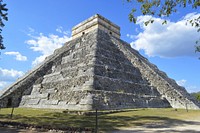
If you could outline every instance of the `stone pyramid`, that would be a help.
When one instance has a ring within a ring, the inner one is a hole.
[[[51,108],[75,110],[88,110],[99,109],[103,110],[133,108],[162,108],[169,107],[178,108],[199,109],[200,105],[194,98],[189,95],[184,88],[177,85],[175,81],[169,78],[165,73],[161,71],[154,65],[150,63],[147,59],[142,56],[127,43],[121,40],[120,39],[120,28],[105,18],[97,14],[79,24],[72,29],[72,40],[68,42],[62,47],[54,51],[52,55],[46,58],[45,61],[11,85],[3,90],[0,97],[0,107],[18,107],[45,108]]]

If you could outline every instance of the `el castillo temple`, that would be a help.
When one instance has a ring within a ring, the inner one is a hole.
[[[199,109],[200,105],[184,88],[180,86],[172,79],[141,55],[126,42],[120,39],[120,27],[98,14],[96,14],[72,28],[72,39],[64,44],[61,48],[55,50],[53,54],[49,56],[40,64],[27,73],[10,86],[2,90],[0,94],[0,108],[9,107],[47,108],[75,110],[92,110],[96,109],[103,110],[109,110],[133,108],[168,108],[166,107],[178,108]]]

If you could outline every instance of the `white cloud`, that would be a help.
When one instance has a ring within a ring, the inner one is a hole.
[[[178,85],[179,85],[186,88],[186,90],[190,93],[194,92],[198,92],[200,88],[199,87],[194,85],[190,85],[187,81],[188,80],[183,79],[181,80],[176,81]]]
[[[161,18],[154,18],[150,16],[139,16],[138,19],[137,23],[143,31],[136,35],[135,40],[131,43],[132,47],[138,50],[144,50],[146,55],[150,56],[169,57],[190,56],[198,56],[195,52],[195,41],[199,39],[199,33],[198,33],[196,28],[193,27],[189,24],[186,25],[187,21],[187,19],[196,18],[200,16],[200,14],[195,13],[192,13],[188,14],[184,17],[180,21],[174,22],[168,20],[166,25],[162,25],[163,19]],[[150,18],[154,19],[154,23],[147,26],[145,26],[143,22],[144,22],[150,19]],[[133,39],[134,36],[128,35],[127,36]]]
[[[7,84],[8,83],[4,81],[0,81],[0,88],[6,86]]]
[[[0,81],[0,90],[1,90],[10,84],[10,82],[2,81]]]
[[[126,36],[131,39],[135,39],[136,37],[136,35],[127,34]]]
[[[35,59],[32,63],[33,67],[34,66],[42,62],[45,58],[46,57],[52,54],[55,49],[59,48],[66,42],[70,40],[70,36],[68,36],[68,32],[64,31],[63,31],[62,27],[60,27],[56,29],[56,31],[63,34],[62,36],[54,35],[56,34],[43,35],[43,33],[38,34],[40,35],[34,36],[30,36],[32,39],[26,41],[26,43],[30,45],[30,47],[33,51],[41,53],[41,55]]]
[[[41,62],[45,60],[45,58],[49,55],[42,55],[38,57],[36,57],[36,58],[32,63],[33,66],[37,66],[36,65],[41,63]]]
[[[185,85],[187,81],[185,79],[181,79],[183,80],[176,81],[178,85],[182,86],[186,86]]]
[[[13,82],[18,78],[22,76],[23,76],[24,73],[22,71],[18,71],[13,69],[7,70],[9,69],[4,69],[0,67],[0,89],[4,88],[5,87],[9,84]]]
[[[62,27],[58,27],[56,30],[57,32],[62,33]]]
[[[36,31],[32,28],[30,27],[28,28],[29,32],[30,32],[34,33]]]
[[[56,31],[65,35],[69,36],[70,32],[68,31],[64,31],[62,26],[59,26],[56,30]]]
[[[20,77],[24,74],[22,71],[18,71],[13,69],[7,70],[9,69],[4,69],[0,67],[0,81],[13,81]]]
[[[199,92],[200,91],[200,87],[194,86],[188,86],[186,87],[188,92],[192,93],[193,92]]]
[[[19,61],[26,61],[27,59],[27,57],[22,55],[20,54],[22,53],[16,52],[6,52],[3,54],[7,55],[11,55],[15,56],[15,59]]]

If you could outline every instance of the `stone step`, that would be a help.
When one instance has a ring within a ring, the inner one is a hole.
[[[54,94],[58,91],[56,88],[50,88],[52,89],[47,89],[43,91],[43,93]]]
[[[53,77],[57,76],[61,74],[61,72],[53,72],[55,73],[48,74],[44,76],[44,78]]]
[[[41,99],[40,104],[43,105],[58,105],[59,101],[60,100],[53,100]]]
[[[38,99],[31,99],[27,100],[24,104],[32,105],[36,105],[39,104],[39,103],[41,99],[37,98]]]
[[[31,92],[31,95],[35,95],[33,94],[37,95],[40,94],[40,89],[41,91],[42,85],[40,84],[36,84],[32,86],[34,87],[33,88]]]
[[[25,95],[21,98],[25,100],[30,99],[43,99],[48,98],[49,94],[50,93],[44,93],[42,94],[37,94]]]

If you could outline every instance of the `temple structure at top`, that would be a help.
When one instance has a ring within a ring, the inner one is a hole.
[[[95,29],[100,29],[109,34],[117,38],[120,38],[120,27],[110,21],[102,16],[98,14],[95,15],[84,21],[80,23],[72,28],[72,39],[79,37]]]

